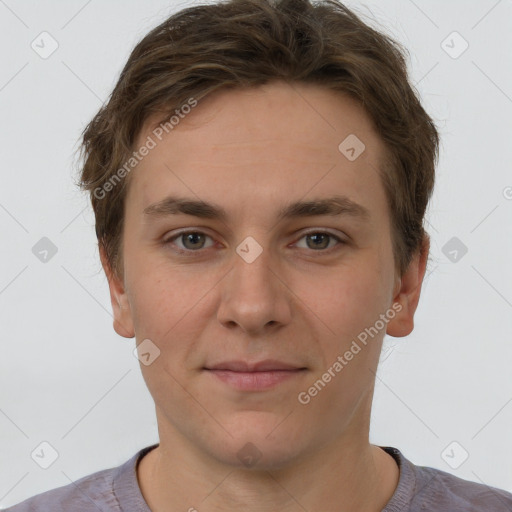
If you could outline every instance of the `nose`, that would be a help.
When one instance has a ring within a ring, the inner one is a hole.
[[[217,315],[218,321],[231,330],[238,328],[247,334],[266,335],[270,329],[274,330],[289,323],[291,319],[291,305],[290,300],[293,295],[286,285],[286,280],[279,266],[267,248],[263,248],[262,252],[252,262],[250,258],[245,259],[234,252],[232,269],[221,283],[221,302],[219,306]]]

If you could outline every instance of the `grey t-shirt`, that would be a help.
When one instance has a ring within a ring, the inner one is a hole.
[[[413,465],[399,450],[393,447],[380,447],[395,458],[400,470],[398,486],[383,512],[512,512],[512,494],[497,488],[461,479],[446,472],[429,467]],[[130,459],[118,467],[102,470],[82,478],[71,484],[41,493],[7,509],[11,512],[151,512],[140,490],[136,474],[136,468],[139,460],[147,453],[159,444],[154,444],[139,451]]]

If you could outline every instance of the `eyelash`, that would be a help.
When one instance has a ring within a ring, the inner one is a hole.
[[[330,232],[326,231],[320,231],[310,231],[302,234],[298,241],[309,235],[321,234],[329,236],[331,239],[335,239],[338,243],[333,247],[326,249],[318,250],[310,249],[311,252],[317,252],[320,254],[329,254],[347,243],[346,241]],[[163,245],[174,245],[173,241],[178,239],[182,236],[189,234],[195,234],[204,235],[214,240],[211,236],[204,232],[196,230],[188,230],[186,231],[182,231],[163,241]],[[194,254],[199,254],[209,249],[200,249],[196,250],[184,249],[178,247],[172,250],[174,250],[180,254],[184,254],[192,256]]]

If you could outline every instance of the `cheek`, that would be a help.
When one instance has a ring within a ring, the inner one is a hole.
[[[146,262],[133,258],[126,272],[131,307],[137,338],[147,337],[159,339],[170,329],[175,325],[186,312],[190,287],[190,282],[187,287],[177,273],[165,268],[161,265],[150,265]]]
[[[325,276],[317,275],[310,277],[291,289],[300,290],[296,294],[302,298],[311,314],[316,316],[324,325],[324,330],[342,340],[346,340],[358,334],[361,330],[372,325],[387,306],[386,302],[388,283],[383,277],[378,258],[368,252],[363,259],[359,254],[357,264],[349,264],[330,269],[326,272]]]
[[[147,338],[156,344],[169,365],[175,367],[180,365],[189,352],[193,353],[202,338],[202,333],[208,320],[214,314],[211,298],[218,280],[213,273],[193,272],[188,269],[182,269],[166,264],[157,264],[152,266],[148,265],[133,278],[130,283],[132,292],[130,301],[136,336],[138,343]]]

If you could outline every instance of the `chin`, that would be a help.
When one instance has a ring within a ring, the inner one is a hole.
[[[223,423],[227,431],[231,433],[232,437],[226,433],[214,449],[215,457],[225,463],[243,469],[266,470],[282,468],[293,462],[306,446],[308,440],[302,439],[297,429],[298,425],[293,422],[273,414],[250,411],[246,411],[227,425]]]
[[[288,446],[283,446],[283,442],[262,441],[246,440],[240,444],[234,443],[226,450],[225,446],[220,453],[216,453],[216,458],[223,463],[238,469],[244,469],[258,471],[283,469],[293,464],[300,451]]]

